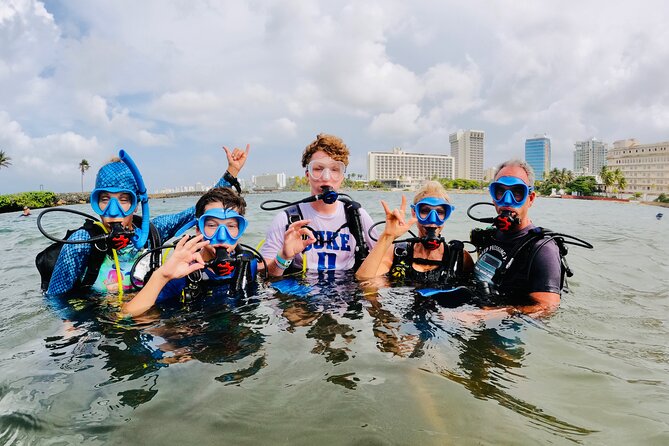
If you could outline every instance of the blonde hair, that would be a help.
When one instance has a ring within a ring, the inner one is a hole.
[[[444,188],[442,184],[436,181],[428,181],[423,184],[414,197],[413,203],[415,204],[419,201],[426,197],[435,197],[433,196],[444,198],[446,202],[450,203],[450,199]]]

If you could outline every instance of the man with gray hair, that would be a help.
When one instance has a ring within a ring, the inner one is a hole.
[[[478,257],[475,267],[475,276],[484,293],[490,296],[492,303],[508,305],[511,312],[520,312],[531,315],[545,315],[555,311],[559,305],[563,280],[560,251],[556,243],[550,239],[544,239],[543,230],[534,225],[528,215],[536,197],[534,189],[534,171],[524,160],[508,160],[501,164],[489,189],[497,214],[494,224],[495,229],[480,231],[485,234],[477,240],[471,239],[477,247]]]

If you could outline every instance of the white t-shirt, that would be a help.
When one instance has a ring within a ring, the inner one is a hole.
[[[341,229],[338,234],[334,235],[346,222],[344,204],[338,200],[335,214],[327,215],[317,213],[310,204],[299,204],[304,219],[311,220],[308,226],[322,233],[322,240],[326,241],[331,240],[330,244],[317,242],[307,247],[304,252],[307,262],[307,268],[311,270],[349,270],[354,267],[357,242],[350,232],[348,226]],[[273,259],[283,246],[284,238],[288,221],[288,217],[285,212],[280,212],[274,218],[266,234],[266,240],[261,249],[261,254],[267,259]],[[365,209],[359,208],[360,217],[366,242],[371,252],[375,242],[369,237],[368,230],[374,223]],[[296,266],[302,267],[302,254],[298,254],[293,261]],[[376,231],[372,234],[377,238]]]

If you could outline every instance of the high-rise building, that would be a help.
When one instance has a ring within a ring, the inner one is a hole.
[[[405,152],[399,148],[395,148],[390,152],[368,152],[368,180],[385,182],[396,186],[403,185],[410,185],[434,178],[444,178],[453,179],[453,157],[446,155],[411,153]]]
[[[584,141],[575,142],[574,161],[574,172],[575,176],[583,176],[583,175],[598,176],[603,166],[607,165],[606,157],[608,149],[607,144],[594,138]]]
[[[476,130],[460,130],[449,135],[449,140],[451,147],[451,155],[454,160],[454,174],[456,178],[468,179],[482,181],[483,177],[484,147],[485,135],[484,131]]]
[[[658,196],[660,193],[669,194],[669,141],[646,144],[640,144],[634,139],[618,140],[613,143],[613,148],[607,152],[607,164],[610,169],[620,168],[627,182],[624,193],[642,193],[645,199]]]
[[[266,174],[254,176],[252,178],[252,182],[256,190],[273,190],[284,189],[286,186],[286,177],[285,173],[277,173],[275,174]]]
[[[535,180],[539,181],[543,181],[545,174],[549,172],[551,164],[551,145],[550,138],[546,134],[542,135],[536,135],[532,138],[526,139],[525,144],[525,161],[533,168],[535,175]]]

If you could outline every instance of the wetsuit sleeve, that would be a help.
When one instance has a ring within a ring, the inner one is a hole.
[[[183,226],[195,218],[195,207],[193,206],[179,213],[158,216],[151,220],[151,221],[158,231],[162,242],[165,242],[173,237],[176,232]],[[222,176],[214,187],[232,187]]]
[[[176,232],[183,226],[195,218],[195,207],[193,206],[179,213],[163,215],[154,218],[151,221],[158,231],[162,242],[165,242],[173,237]]]
[[[287,216],[285,212],[279,212],[273,219],[266,233],[266,237],[265,242],[262,246],[260,251],[263,257],[267,259],[274,259],[279,251],[283,246],[287,222]]]
[[[374,223],[371,217],[364,208],[359,209],[362,226],[364,232],[364,236],[370,250],[375,246],[376,242],[370,237],[369,233],[369,229]],[[374,238],[378,240],[378,234],[375,227],[375,229],[371,231]]]
[[[186,285],[186,278],[180,278],[168,281],[160,292],[156,300],[156,303],[160,303],[172,301],[179,298],[182,292]]]
[[[560,294],[561,290],[561,263],[558,246],[554,241],[550,241],[541,247],[537,253],[531,265],[530,278],[530,293],[535,292],[548,292]]]
[[[51,279],[47,291],[47,295],[58,295],[66,293],[72,290],[78,282],[82,279],[87,268],[91,250],[91,244],[86,243],[80,244],[64,244],[57,259]],[[68,240],[89,240],[90,238],[88,231],[81,229],[71,234]]]
[[[219,179],[219,180],[214,187],[224,187],[231,188],[232,186],[229,182],[225,180],[223,176]]]

